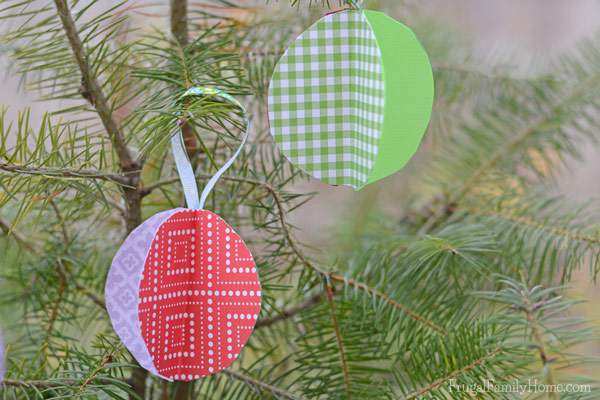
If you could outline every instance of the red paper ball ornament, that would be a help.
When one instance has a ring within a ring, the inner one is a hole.
[[[160,227],[153,241],[145,263],[143,276],[140,287],[140,301],[138,309],[142,335],[159,374],[172,379],[189,380],[227,368],[238,355],[251,334],[260,310],[260,299],[261,291],[254,260],[245,244],[227,223],[214,213],[206,210],[184,210],[172,214]]]
[[[202,208],[207,195],[223,172],[228,168],[239,153],[241,146],[231,159],[210,179],[199,200],[195,180],[185,153],[180,136],[176,135],[172,140],[175,159],[190,209],[180,208],[159,213],[149,219],[132,232],[116,254],[109,272],[106,287],[107,307],[114,329],[141,366],[166,379],[188,381],[217,372],[226,368],[237,358],[252,332],[260,311],[261,301],[261,289],[254,260],[248,248],[236,232],[220,216]],[[222,92],[200,88],[192,88],[182,96],[217,95],[241,107],[237,101]]]

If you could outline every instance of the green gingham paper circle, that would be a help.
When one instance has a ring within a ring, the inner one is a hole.
[[[428,125],[433,101],[433,75],[427,55],[411,30],[379,11],[345,10],[324,17],[299,36],[284,54],[275,69],[269,88],[269,119],[272,133],[280,149],[291,162],[306,172],[328,184],[349,186],[358,190],[401,169],[415,153]]]

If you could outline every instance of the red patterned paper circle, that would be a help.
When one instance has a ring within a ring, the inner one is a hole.
[[[207,210],[186,210],[174,213],[159,228],[147,256],[139,292],[140,300],[138,308],[142,335],[157,371],[164,377],[187,381],[217,372],[228,367],[238,355],[252,332],[260,310],[261,289],[254,260],[246,245],[227,223],[217,215]]]

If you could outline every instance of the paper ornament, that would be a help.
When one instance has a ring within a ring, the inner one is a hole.
[[[350,9],[325,16],[298,37],[296,41],[287,49],[275,68],[270,85],[268,101],[271,132],[284,155],[294,164],[306,172],[328,184],[350,186],[357,190],[400,170],[415,153],[427,127],[432,109],[434,90],[432,70],[426,53],[414,34],[408,27],[380,12]]]
[[[179,208],[158,213],[143,223],[128,236],[114,258],[108,275],[105,292],[108,312],[116,333],[142,367],[165,379],[187,381],[214,373],[226,368],[236,359],[253,330],[261,307],[261,289],[254,260],[248,248],[236,232],[219,216],[203,208],[206,197],[218,179],[238,155],[247,137],[247,131],[239,149],[208,183],[199,199],[195,179],[179,131],[172,139],[173,151],[189,208]],[[182,96],[219,96],[242,107],[237,101],[224,93],[204,88],[192,88]]]

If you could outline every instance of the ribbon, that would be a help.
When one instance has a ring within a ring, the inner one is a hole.
[[[363,0],[347,0],[347,4],[357,10],[362,10],[363,8]]]
[[[206,200],[218,180],[233,163],[240,153],[248,137],[251,121],[243,105],[236,99],[230,95],[217,89],[202,87],[191,87],[178,99],[177,103],[181,103],[185,98],[195,96],[217,96],[238,107],[243,111],[246,124],[246,129],[240,145],[231,157],[215,174],[208,182],[204,188],[200,197],[198,195],[198,189],[193,168],[189,159],[185,148],[181,126],[179,126],[171,135],[171,141],[172,151],[181,183],[182,184],[188,208],[195,210],[203,209]]]

